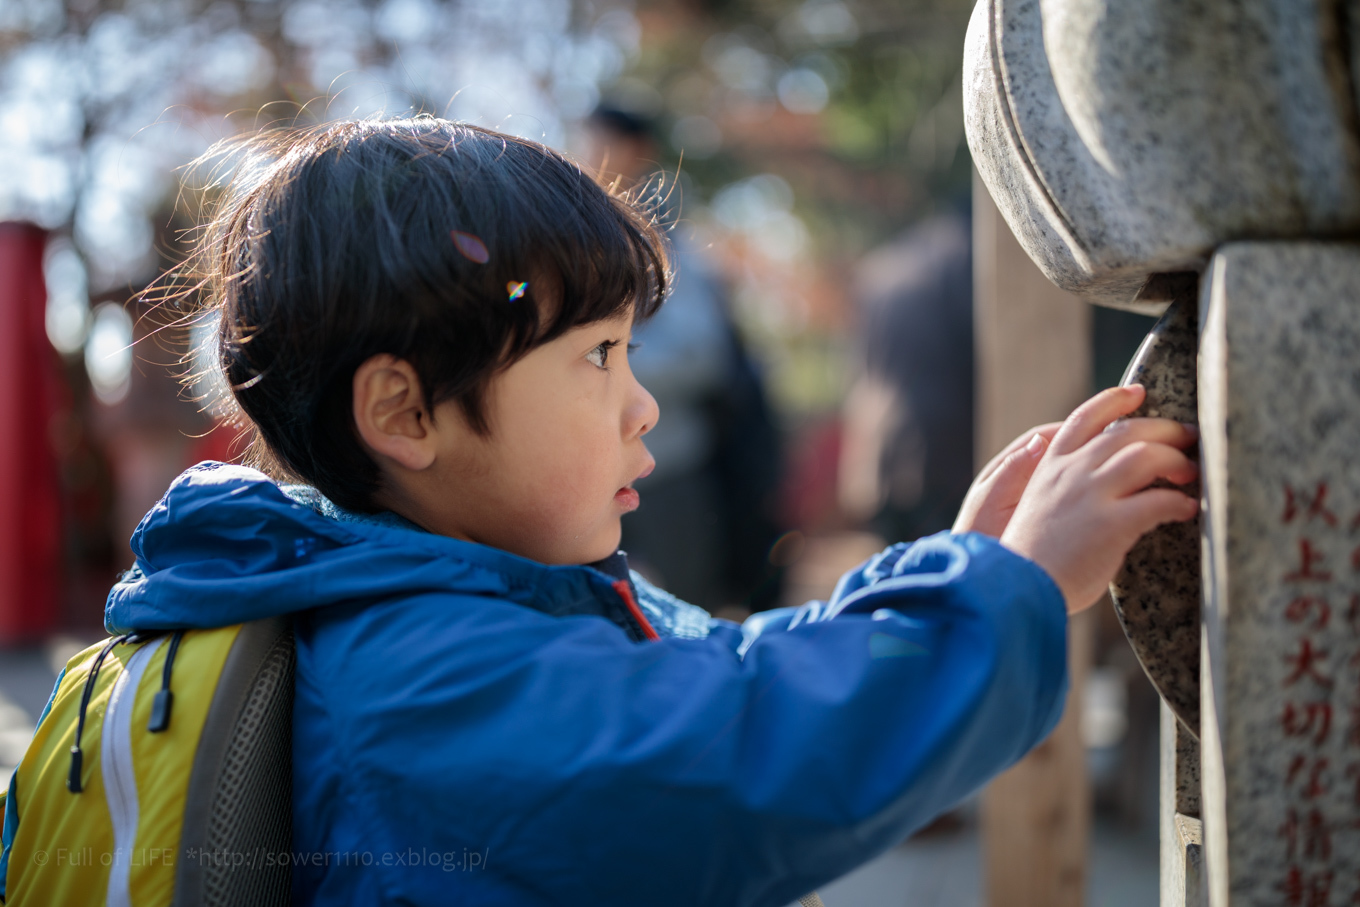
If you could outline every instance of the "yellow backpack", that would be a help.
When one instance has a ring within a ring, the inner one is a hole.
[[[0,901],[8,907],[105,904],[115,907],[204,904],[287,904],[290,883],[291,807],[291,722],[294,656],[291,628],[280,618],[219,629],[116,637],[81,652],[69,661],[5,796],[4,850],[0,860]]]

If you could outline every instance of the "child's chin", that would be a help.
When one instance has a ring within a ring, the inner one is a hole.
[[[590,549],[582,563],[594,563],[609,557],[619,550],[621,539],[621,530],[616,520],[611,532],[605,535],[597,545],[592,545]]]

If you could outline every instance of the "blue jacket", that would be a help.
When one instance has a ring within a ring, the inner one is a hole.
[[[620,557],[594,566],[547,566],[487,547],[422,532],[396,518],[350,519],[309,490],[288,494],[258,471],[207,463],[181,475],[133,535],[136,567],[110,594],[106,622],[111,630],[220,626],[284,612],[295,616],[298,659],[294,727],[294,894],[300,904],[637,905],[782,905],[875,857],[1013,763],[1050,732],[1061,714],[1066,686],[1066,614],[1061,593],[1040,568],[982,535],[941,535],[886,550],[843,577],[830,601],[759,614],[740,625],[716,619],[627,573]]]

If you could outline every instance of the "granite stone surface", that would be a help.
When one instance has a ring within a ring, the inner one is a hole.
[[[1134,546],[1110,586],[1115,609],[1133,650],[1157,691],[1194,736],[1199,734],[1201,577],[1200,536],[1198,520],[1162,525],[1142,537]],[[1187,274],[1177,297],[1148,335],[1127,369],[1121,384],[1142,384],[1147,392],[1145,403],[1130,416],[1164,417],[1187,423],[1197,423],[1196,360],[1198,337],[1197,275]],[[1181,489],[1198,499],[1200,490],[1196,483]]]
[[[1199,771],[1199,744],[1163,702],[1160,723],[1160,811],[1159,823],[1160,853],[1160,907],[1204,907],[1208,895],[1204,871]]]
[[[1360,159],[1352,59],[1356,0],[1139,0],[978,0],[965,46],[964,95],[966,135],[977,169],[1024,249],[1056,284],[1099,303],[1156,312],[1163,305],[1137,298],[1149,275],[1202,268],[1215,247],[1230,240],[1335,235],[1360,228]]]
[[[1202,808],[1200,773],[1200,747],[1197,738],[1190,734],[1182,723],[1177,720],[1171,742],[1174,765],[1174,811],[1179,814],[1196,818],[1201,818]]]
[[[1360,536],[1360,245],[1317,242],[1230,243],[1215,254],[1203,284],[1198,388],[1203,462],[1205,567],[1201,742],[1204,842],[1210,899],[1214,907],[1360,904]]]

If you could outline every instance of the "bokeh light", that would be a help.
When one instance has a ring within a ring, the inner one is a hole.
[[[85,365],[96,397],[107,406],[117,404],[125,398],[129,390],[133,360],[132,344],[133,338],[133,322],[126,309],[116,303],[108,302],[100,305],[94,311],[88,339],[85,346]]]
[[[83,261],[70,242],[63,239],[49,243],[44,259],[44,278],[47,290],[46,316],[45,321],[47,334],[54,347],[63,354],[78,353],[84,345],[89,325],[90,316],[87,277]]]

